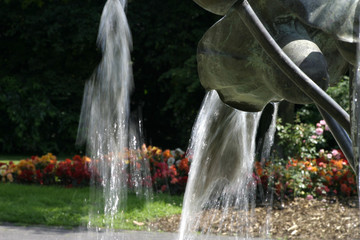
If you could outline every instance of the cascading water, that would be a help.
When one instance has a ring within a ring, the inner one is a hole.
[[[277,117],[278,117],[279,102],[275,102],[270,104],[272,104],[274,108],[270,125],[265,135],[264,140],[263,148],[261,150],[260,157],[262,168],[265,162],[265,161],[270,159],[271,155],[271,149],[273,145],[275,136],[276,126]],[[264,226],[261,226],[260,235],[265,238],[268,238],[270,235],[271,223],[271,219],[272,213],[271,215],[273,204],[273,195],[274,197],[273,187],[268,187],[266,193],[264,193],[264,190],[260,184],[261,189],[258,190],[261,192],[261,197],[263,197],[263,203],[267,208],[267,212]],[[274,176],[270,176],[270,183],[271,183]],[[271,161],[270,164],[274,164]]]
[[[104,226],[109,235],[102,235],[102,239],[108,239],[113,238],[112,232],[115,222],[123,217],[127,193],[128,174],[126,174],[125,149],[136,150],[139,146],[141,138],[137,127],[131,127],[129,120],[129,103],[130,93],[133,87],[132,74],[130,60],[131,36],[124,10],[127,0],[108,0],[104,8],[99,29],[98,43],[103,53],[102,61],[87,84],[85,90],[79,128],[78,142],[87,142],[87,155],[93,159],[90,167],[93,171],[92,178],[93,186],[90,199],[93,206],[88,227],[100,230],[100,226]],[[231,108],[222,103],[215,91],[210,91],[207,95],[194,128],[189,151],[193,159],[190,176],[184,200],[184,205],[180,230],[179,240],[201,238],[206,238],[210,232],[220,233],[224,229],[242,238],[250,238],[251,216],[255,198],[255,184],[252,175],[255,150],[255,135],[261,113],[246,113]],[[145,171],[139,171],[135,167],[129,166],[134,170],[131,179],[134,183],[135,193],[150,196],[151,190],[142,188],[142,182],[147,176],[148,163],[144,160]],[[353,122],[356,129],[353,133],[359,133],[357,116],[359,116],[358,93],[354,92],[354,103]],[[359,66],[356,70],[355,87],[359,82]],[[268,143],[272,143],[273,132],[269,131]],[[100,224],[98,216],[103,212],[105,217]],[[269,155],[269,148],[263,152],[261,158]],[[356,140],[355,151],[358,160],[358,140]],[[265,238],[269,233],[269,227],[265,225]],[[198,236],[195,232],[200,230],[202,234]],[[214,230],[212,223],[217,223]],[[273,130],[276,124],[271,124]]]
[[[129,178],[128,169],[133,170],[130,180],[137,194],[144,193],[147,197],[152,193],[150,188],[143,188],[142,183],[146,177],[148,165],[145,159],[142,167],[146,170],[140,171],[131,166],[125,161],[131,157],[131,151],[140,148],[138,126],[129,123],[130,107],[130,94],[133,87],[132,71],[130,57],[130,50],[132,46],[131,35],[124,10],[126,6],[126,0],[108,0],[104,7],[100,23],[98,38],[98,45],[101,49],[103,54],[102,60],[85,87],[78,134],[78,143],[86,143],[86,154],[92,158],[90,166],[92,172],[90,201],[92,205],[88,227],[100,231],[100,226],[104,227],[108,235],[102,235],[103,239],[111,239],[115,222],[122,220],[127,198]]]
[[[241,237],[250,237],[249,227],[252,225],[250,221],[251,209],[254,209],[255,185],[252,175],[255,150],[255,135],[261,113],[250,113],[239,111],[227,106],[220,100],[216,91],[211,91],[206,95],[192,134],[188,154],[192,155],[193,160],[184,200],[184,204],[179,236],[179,240],[204,238],[211,232],[221,233],[222,227]],[[212,230],[212,222],[220,223],[220,227]],[[195,231],[201,231],[202,235],[197,235]]]
[[[265,159],[269,159],[269,158],[271,154],[271,147],[273,146],[275,133],[276,129],[276,122],[278,113],[279,103],[280,102],[273,102],[275,103],[270,103],[273,105],[274,109],[272,116],[271,122],[269,127],[265,135],[264,140],[263,148],[261,150],[261,154],[260,158],[261,160]]]

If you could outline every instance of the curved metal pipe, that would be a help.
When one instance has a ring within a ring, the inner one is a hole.
[[[310,98],[336,120],[345,130],[349,135],[351,134],[350,125],[350,118],[348,113],[339,106],[340,105],[328,95],[316,84],[285,54],[272,37],[261,22],[251,7],[247,0],[238,1],[234,4],[234,8],[237,9],[243,22],[254,37],[273,61],[289,78],[295,84]]]
[[[330,130],[336,141],[339,146],[344,154],[347,160],[349,161],[350,165],[356,174],[356,167],[354,159],[354,155],[352,149],[352,141],[349,136],[343,128],[325,111],[320,107],[316,105],[320,113],[323,117],[330,129]]]

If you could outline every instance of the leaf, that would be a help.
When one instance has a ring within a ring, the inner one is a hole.
[[[133,224],[138,226],[142,226],[146,223],[141,222],[138,222],[134,220],[133,223]]]

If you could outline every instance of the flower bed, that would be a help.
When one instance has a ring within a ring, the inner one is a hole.
[[[153,147],[149,146],[144,152],[147,159],[149,159],[151,176],[153,185],[156,192],[164,192],[168,191],[173,194],[184,193],[188,177],[190,167],[190,163],[189,159],[185,157],[185,153],[181,149],[177,149],[172,151],[168,150],[163,151],[157,147]]]
[[[58,184],[70,187],[74,185],[79,186],[84,186],[89,184],[90,178],[89,164],[91,161],[88,157],[76,155],[71,159],[67,159],[64,161],[58,161],[55,155],[48,153],[40,157],[36,156],[27,159],[21,160],[16,164],[12,162],[8,164],[0,163],[0,177],[2,182],[12,182],[26,184],[36,184],[47,185]]]
[[[321,150],[317,158],[290,159],[286,165],[275,160],[263,163],[255,162],[253,177],[258,185],[258,191],[262,191],[261,196],[272,189],[279,198],[305,197],[310,199],[315,197],[334,196],[351,196],[357,194],[356,180],[355,175],[344,156],[340,150],[334,150],[330,153]],[[127,176],[127,185],[130,190],[139,187],[152,187],[155,192],[168,192],[172,194],[180,194],[185,191],[191,160],[185,157],[185,153],[181,149],[171,150],[163,150],[157,147],[143,145],[141,149],[135,150],[127,150],[123,158],[125,165],[124,171]],[[36,156],[23,160],[16,164],[12,162],[8,164],[0,163],[0,178],[2,182],[10,182],[47,185],[56,184],[68,187],[81,186],[89,186],[91,178],[91,172],[96,173],[93,160],[85,156],[76,155],[71,159],[59,162],[54,154],[49,153],[40,157]],[[102,181],[97,175],[94,179]]]
[[[173,194],[183,193],[186,185],[190,164],[189,160],[185,158],[185,154],[180,148],[172,151],[168,150],[163,151],[156,147],[143,145],[141,149],[135,150],[126,150],[123,158],[125,165],[125,174],[127,174],[127,182],[129,189],[133,189],[140,182],[136,178],[137,173],[141,172],[140,186],[152,186],[156,192],[169,192]],[[67,159],[59,162],[53,154],[49,153],[40,157],[36,156],[23,160],[16,164],[12,162],[8,164],[4,163],[0,163],[0,178],[2,182],[13,182],[25,184],[36,184],[47,185],[56,184],[68,187],[79,186],[89,186],[91,178],[91,173],[97,174],[95,161],[85,156],[76,155],[71,159]],[[101,181],[99,177],[95,175],[94,179]]]
[[[267,162],[268,163],[262,164],[256,161],[255,166],[254,177],[258,185],[261,185],[263,190],[267,191],[272,188],[278,197],[292,198],[297,197],[304,197],[311,199],[315,197],[336,196],[351,196],[357,194],[356,176],[349,164],[340,150],[333,150],[331,154],[322,154],[319,158],[313,159],[309,159],[305,158],[304,160],[292,159],[285,165]]]
[[[270,161],[263,159],[255,164],[254,176],[257,183],[261,185],[258,189],[263,189],[262,195],[269,190],[273,190],[279,198],[285,198],[304,197],[311,199],[315,197],[336,196],[351,196],[357,194],[356,175],[341,150],[335,149],[328,151],[323,149],[333,149],[335,145],[331,145],[331,141],[334,141],[327,125],[326,121],[322,120],[315,124],[311,124],[301,123],[298,117],[293,125],[289,123],[282,125],[279,118],[277,128],[277,135],[279,139],[279,144],[282,148],[285,156],[293,156],[287,160],[276,157]]]

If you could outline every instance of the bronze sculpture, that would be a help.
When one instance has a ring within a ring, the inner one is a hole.
[[[334,84],[350,69],[351,75],[356,75],[352,72],[356,63],[356,45],[358,41],[360,5],[358,0],[275,0],[270,2],[263,0],[256,1],[230,0],[193,0],[210,12],[224,16],[205,33],[198,46],[198,68],[201,84],[207,89],[215,89],[223,102],[237,109],[253,112],[262,110],[268,102],[286,100],[293,103],[302,104],[315,102],[326,120],[332,123],[332,133],[356,170],[358,164],[353,158],[353,152],[349,146],[354,145],[354,152],[359,152],[359,140],[357,115],[359,114],[356,105],[352,106],[352,130],[350,130],[350,116],[327,96],[321,89],[325,90],[329,83]],[[356,97],[358,90],[354,79],[352,96]],[[300,79],[308,78],[304,83],[294,83],[295,78]],[[293,64],[297,66],[290,66],[294,71],[285,66]],[[265,30],[261,29],[261,23],[265,25]],[[352,143],[347,134],[352,135]],[[317,85],[313,84],[309,78],[313,80]],[[265,31],[269,36],[263,36]],[[253,13],[250,3],[256,14]],[[297,72],[296,68],[302,69]],[[257,16],[261,21],[256,20]]]

